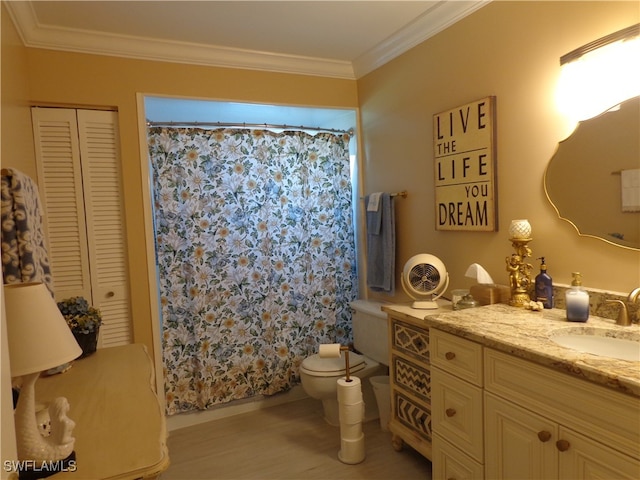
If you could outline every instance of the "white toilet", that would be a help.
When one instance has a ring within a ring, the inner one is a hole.
[[[382,303],[365,300],[357,300],[349,304],[353,310],[352,327],[355,350],[362,354],[349,352],[350,375],[360,378],[362,385],[363,398],[365,403],[365,422],[379,417],[378,411],[372,386],[365,379],[375,375],[387,374],[388,368],[388,327],[386,314],[380,309]],[[304,360],[300,368],[301,383],[305,392],[311,397],[322,401],[325,419],[330,425],[339,426],[339,416],[337,396],[337,380],[346,375],[345,364],[345,355],[343,351],[340,358],[322,358],[317,354],[311,355]]]

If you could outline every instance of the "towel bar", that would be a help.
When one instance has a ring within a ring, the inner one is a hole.
[[[405,190],[406,191],[402,191],[390,194],[391,197],[400,197],[405,198],[408,196],[408,192]],[[360,197],[360,200],[363,200],[367,197]]]

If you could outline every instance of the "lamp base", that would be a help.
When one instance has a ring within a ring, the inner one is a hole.
[[[18,476],[19,480],[34,480],[46,478],[55,474],[62,472],[73,472],[77,470],[76,455],[75,451],[72,451],[70,455],[64,459],[55,461],[45,461],[38,464],[37,462],[23,462]]]
[[[524,308],[528,307],[531,301],[530,297],[528,293],[513,293],[509,302],[510,305],[515,307]]]
[[[44,438],[36,422],[34,385],[40,373],[37,372],[23,376],[23,384],[14,414],[16,433],[16,443],[18,458],[21,462],[26,462],[32,465],[42,465],[48,463],[54,463],[66,458],[73,451],[75,439],[71,435],[75,422],[66,416],[69,406],[67,399],[63,397],[59,397],[53,400],[49,408],[51,423],[51,435]]]

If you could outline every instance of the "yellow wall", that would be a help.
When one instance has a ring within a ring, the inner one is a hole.
[[[2,39],[0,57],[2,61],[0,70],[1,112],[0,126],[1,130],[0,139],[0,165],[5,166],[9,157],[15,158],[25,156],[24,149],[27,149],[26,157],[31,157],[33,153],[33,144],[28,134],[30,121],[28,109],[23,106],[28,98],[25,80],[26,76],[26,52],[2,4],[0,15]],[[13,415],[13,409],[6,320],[3,294],[3,290],[0,294],[1,315],[0,336],[0,416],[2,423],[0,442],[0,457],[4,460],[17,460],[17,451],[14,425],[12,421]],[[8,148],[10,144],[4,139],[16,135],[23,139],[12,148]],[[0,478],[5,479],[10,478],[10,473],[3,468],[0,472]]]
[[[571,271],[581,270],[585,286],[625,292],[640,284],[640,253],[611,246],[598,240],[578,236],[572,226],[558,218],[544,195],[542,180],[544,169],[558,142],[569,134],[569,126],[553,107],[553,90],[559,74],[559,57],[578,46],[639,21],[637,2],[494,2],[356,82],[346,80],[184,65],[16,47],[17,35],[3,10],[2,49],[2,153],[4,166],[14,166],[36,177],[27,103],[112,107],[119,109],[135,338],[153,348],[144,231],[142,173],[138,140],[137,93],[281,104],[361,108],[365,192],[409,190],[409,197],[397,201],[398,243],[398,273],[409,256],[423,251],[435,254],[443,260],[452,276],[452,289],[471,284],[463,275],[469,263],[478,262],[485,266],[497,282],[506,283],[504,258],[512,253],[505,229],[513,218],[528,218],[533,226],[533,255],[546,257],[554,282],[569,283]],[[500,231],[493,233],[435,232],[431,116],[489,95],[497,96],[497,182]],[[383,300],[406,300],[398,284],[398,295]]]
[[[28,77],[27,50],[23,45],[3,4],[1,15],[2,24],[1,59],[2,63],[1,94],[2,145],[1,150],[3,167],[11,166],[24,165],[22,171],[35,179],[36,175],[36,167],[33,161],[34,151],[29,104]]]
[[[146,246],[144,235],[142,176],[138,131],[137,93],[203,98],[276,104],[352,108],[357,106],[356,81],[242,70],[184,65],[35,49],[24,49],[27,57],[27,73],[11,72],[12,82],[28,88],[30,104],[111,107],[119,110],[120,129],[123,165],[124,189],[135,341],[145,343],[152,352],[153,346]],[[24,138],[31,135],[30,125],[16,125],[14,129],[5,128],[5,101],[3,88],[2,108],[3,112],[3,127],[2,131],[4,166],[13,166],[35,177],[35,162],[32,141],[28,155],[22,153],[28,143],[22,143]],[[20,92],[8,100],[10,107],[17,103],[23,106],[24,92]],[[7,35],[4,28],[2,34],[3,51],[2,66],[5,72],[4,42]],[[26,107],[20,114],[30,114]]]
[[[613,246],[596,239],[579,236],[570,224],[558,218],[543,191],[544,170],[558,143],[570,133],[570,124],[554,109],[554,90],[559,74],[560,56],[592,40],[639,22],[640,12],[637,2],[498,2],[490,4],[358,81],[358,90],[365,155],[364,182],[366,192],[409,190],[408,198],[396,201],[398,254],[396,271],[400,272],[408,258],[417,253],[431,253],[442,259],[451,275],[451,288],[468,287],[472,282],[463,276],[470,263],[478,262],[487,269],[497,283],[509,284],[504,259],[513,252],[506,229],[512,219],[527,218],[533,227],[532,242],[534,273],[538,273],[536,257],[545,256],[551,276],[556,283],[570,283],[572,271],[582,271],[584,286],[627,293],[640,284],[640,253]],[[491,95],[497,96],[497,185],[499,232],[448,232],[435,230],[433,143],[432,120],[433,115]],[[404,293],[399,286],[395,297],[376,295],[383,300],[406,300]],[[580,181],[580,172],[566,181]]]

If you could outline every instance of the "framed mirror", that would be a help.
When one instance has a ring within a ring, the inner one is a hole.
[[[580,235],[591,236],[622,247],[640,250],[640,210],[629,206],[629,190],[623,203],[622,187],[623,173],[627,180],[631,170],[640,169],[640,97],[634,97],[596,117],[580,122],[572,134],[560,143],[545,172],[544,181],[545,193],[561,218],[572,224]]]

